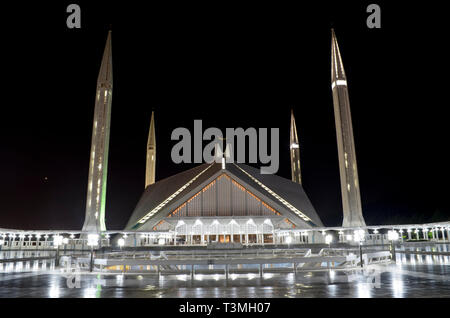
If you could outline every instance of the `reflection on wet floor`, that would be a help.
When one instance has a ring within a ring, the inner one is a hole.
[[[211,275],[196,274],[193,279],[190,275],[121,274],[75,273],[67,273],[54,269],[54,261],[40,262],[4,263],[0,265],[0,297],[127,297],[209,297],[234,298],[259,297],[263,298],[282,297],[450,297],[450,256],[436,255],[419,255],[398,253],[396,263],[385,265],[371,265],[364,269],[299,272],[295,273],[266,273],[261,277],[257,274],[230,274],[228,279],[219,274]]]

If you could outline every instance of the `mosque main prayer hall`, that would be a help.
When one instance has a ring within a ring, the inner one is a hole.
[[[290,138],[291,180],[272,174],[261,174],[259,170],[243,163],[229,162],[221,151],[216,152],[216,160],[211,163],[203,163],[191,169],[161,180],[155,180],[156,152],[155,116],[152,111],[147,148],[145,189],[122,233],[127,246],[164,245],[202,245],[226,243],[239,245],[262,244],[319,243],[324,242],[323,234],[312,229],[324,228],[323,223],[304,190],[301,183],[300,149],[294,114],[292,110],[290,121]],[[111,38],[111,31],[108,36],[97,83],[86,210],[83,232],[101,234],[106,231],[105,221],[106,189],[113,80]],[[365,223],[362,214],[354,143],[346,76],[335,34],[332,29],[331,62],[331,81],[337,137],[343,208],[343,227],[364,227]]]

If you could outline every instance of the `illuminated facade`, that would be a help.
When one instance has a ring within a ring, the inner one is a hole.
[[[113,84],[112,71],[111,34],[109,31],[106,43],[97,82],[97,90],[95,103],[94,118],[91,147],[87,196],[86,211],[85,219],[83,227],[83,231],[99,233],[106,230],[105,221],[105,213],[106,193],[110,128],[112,93]]]
[[[337,40],[333,29],[332,32],[331,70],[331,83],[334,107],[339,160],[341,187],[343,210],[343,227],[365,226],[365,222],[362,213],[359,184],[353,132],[348,94],[347,81]]]
[[[274,175],[260,174],[259,170],[243,164],[216,162],[209,164],[203,164],[179,174],[159,181],[146,188],[127,225],[125,230],[159,234],[166,233],[169,240],[166,244],[207,244],[213,242],[251,244],[277,243],[281,237],[280,233],[294,229],[310,229],[324,226],[300,184]],[[310,241],[315,239],[311,236],[302,238]]]

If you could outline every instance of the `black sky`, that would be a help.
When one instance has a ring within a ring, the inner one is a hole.
[[[406,2],[395,5],[378,1],[382,9],[382,29],[366,28],[366,7],[370,2],[321,2],[314,6],[242,5],[234,4],[152,6],[130,1],[113,4],[109,1],[79,1],[82,13],[82,28],[69,30],[66,26],[66,7],[70,2],[44,2],[4,6],[0,30],[3,55],[2,62],[0,165],[0,228],[47,229],[80,229],[83,223],[96,82],[108,28],[112,25],[114,77],[106,220],[108,229],[123,228],[143,190],[146,145],[151,109],[156,109],[157,159],[157,179],[162,179],[192,166],[172,164],[170,134],[175,127],[193,128],[193,119],[202,119],[204,128],[211,127],[276,127],[280,128],[280,176],[290,178],[289,149],[289,109],[294,107],[300,141],[304,187],[325,225],[340,225],[342,220],[336,138],[330,80],[330,28],[335,27],[348,80],[364,215],[368,224],[449,219],[448,184],[448,119],[445,112],[448,105],[448,52],[446,44],[444,11],[434,7],[416,7]]]

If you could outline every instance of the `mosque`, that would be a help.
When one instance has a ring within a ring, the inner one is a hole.
[[[323,236],[311,229],[325,227],[301,185],[300,150],[294,115],[291,111],[290,130],[290,154],[292,179],[287,179],[271,174],[261,174],[259,170],[242,163],[227,162],[221,151],[216,152],[217,159],[212,163],[205,163],[183,172],[161,180],[155,180],[156,151],[155,119],[152,111],[147,148],[147,162],[144,192],[131,215],[124,231],[141,235],[126,236],[126,240],[138,240],[135,245],[159,244],[164,245],[206,245],[214,243],[255,244],[302,243],[318,243],[323,241]],[[100,233],[105,231],[105,207],[108,151],[113,80],[112,75],[111,31],[108,36],[98,79],[91,150],[86,214],[83,232]],[[333,96],[340,170],[343,211],[343,227],[365,226],[361,208],[357,169],[346,77],[334,30],[332,32],[331,65],[331,87]]]

